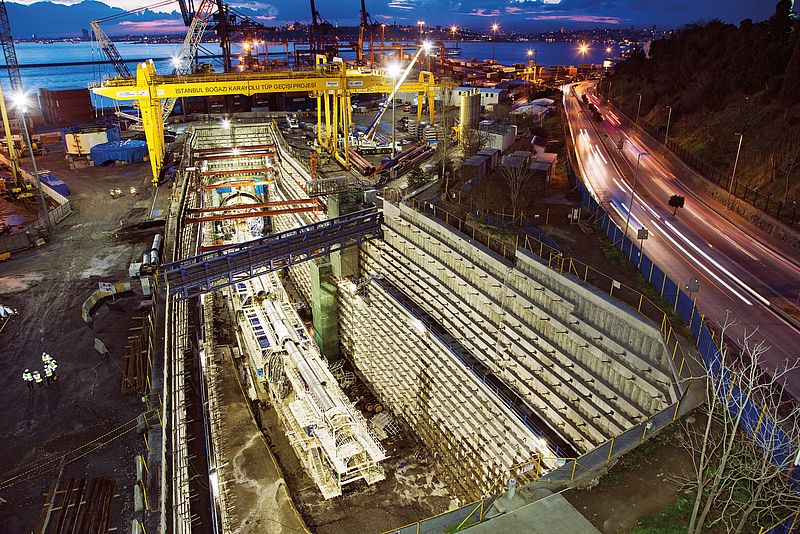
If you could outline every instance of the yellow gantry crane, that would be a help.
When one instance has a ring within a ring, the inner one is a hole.
[[[94,93],[114,100],[135,101],[140,109],[149,153],[153,184],[158,185],[165,152],[162,100],[182,97],[239,94],[250,96],[257,94],[293,92],[309,92],[317,101],[317,139],[319,144],[333,155],[346,168],[350,167],[348,139],[352,123],[351,94],[392,94],[395,84],[384,70],[348,69],[342,60],[335,58],[333,62],[326,62],[324,56],[318,56],[314,70],[307,71],[249,72],[207,75],[159,76],[151,59],[138,65],[135,78],[120,78],[108,80],[91,89]],[[436,85],[431,72],[421,72],[418,81],[406,81],[397,89],[402,92],[418,93],[417,116],[421,120],[422,102],[427,99],[430,122],[434,121],[434,96]]]

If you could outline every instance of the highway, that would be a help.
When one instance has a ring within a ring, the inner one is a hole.
[[[800,294],[800,263],[793,252],[739,217],[727,219],[724,206],[707,197],[702,197],[691,190],[686,173],[690,172],[677,161],[665,156],[650,138],[624,126],[618,116],[604,105],[603,99],[594,94],[594,81],[564,87],[564,105],[576,151],[578,172],[600,202],[621,228],[625,227],[633,182],[622,177],[633,177],[640,152],[651,154],[641,156],[628,235],[635,239],[638,229],[646,226],[650,236],[644,243],[644,253],[684,287],[693,277],[698,279],[697,305],[718,332],[728,315],[738,323],[727,331],[727,336],[741,346],[745,332],[750,335],[749,346],[763,341],[766,350],[762,359],[770,369],[780,368],[787,359],[793,361],[800,356],[800,330],[786,318],[785,311],[800,317],[797,301]],[[601,123],[591,121],[579,99],[584,92],[605,117]],[[786,389],[796,398],[800,398],[800,371],[792,371]],[[668,201],[673,194],[685,196],[685,206],[674,215]],[[616,147],[619,139],[625,139],[621,153]],[[785,313],[780,315],[776,310],[779,305]]]

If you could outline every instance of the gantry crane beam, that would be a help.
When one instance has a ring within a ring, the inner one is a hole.
[[[395,90],[395,85],[384,71],[347,69],[342,62],[326,63],[319,57],[316,70],[297,72],[291,71],[218,74],[212,75],[159,76],[151,59],[138,65],[135,79],[111,79],[91,89],[94,93],[115,100],[135,100],[141,110],[144,130],[147,140],[153,183],[157,186],[163,164],[164,151],[163,99],[187,96],[203,96],[237,94],[249,96],[266,93],[307,92],[315,96],[317,101],[318,141],[345,166],[349,166],[348,134],[352,123],[350,100],[351,94],[389,94]],[[396,90],[416,93],[422,98],[427,98],[431,124],[434,120],[433,102],[436,85],[431,72],[421,72],[417,81],[406,81]],[[339,133],[343,133],[344,145],[339,147]],[[418,106],[419,119],[422,107]]]

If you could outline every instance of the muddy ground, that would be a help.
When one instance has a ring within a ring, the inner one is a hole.
[[[121,223],[150,212],[152,188],[147,185],[148,163],[114,167],[94,167],[72,170],[56,146],[48,155],[36,159],[40,169],[48,169],[69,184],[73,215],[62,222],[44,247],[15,254],[10,261],[0,264],[0,303],[15,307],[20,312],[0,334],[0,354],[5,372],[0,375],[0,402],[5,408],[0,416],[0,480],[7,481],[15,475],[24,475],[13,482],[0,483],[0,495],[6,502],[0,505],[0,533],[31,532],[45,503],[42,495],[58,477],[59,468],[26,481],[26,472],[52,458],[57,458],[137,417],[145,408],[139,395],[121,395],[121,363],[128,329],[141,299],[141,290],[134,281],[134,292],[98,308],[91,326],[84,323],[80,314],[82,302],[97,288],[100,281],[126,281],[130,260],[141,256],[149,238],[145,235],[129,241],[117,235]],[[142,436],[134,431],[119,437],[101,449],[64,466],[61,478],[62,486],[69,477],[109,477],[115,479],[117,496],[113,505],[111,526],[128,530],[135,476],[134,456],[145,451]],[[21,377],[25,368],[42,370],[41,352],[47,351],[58,361],[60,378],[55,384],[30,392]],[[127,192],[134,185],[141,194],[112,199],[108,189],[120,188]],[[111,356],[103,358],[93,348],[95,337],[104,342]]]

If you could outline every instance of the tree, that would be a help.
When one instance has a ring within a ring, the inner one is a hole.
[[[784,72],[781,95],[785,102],[795,102],[800,96],[800,85],[797,80],[800,80],[800,39],[796,39],[796,41],[793,52]]]
[[[461,138],[463,158],[465,160],[477,154],[477,152],[486,146],[488,142],[488,135],[485,131],[469,128],[462,132]]]
[[[520,194],[522,187],[528,180],[532,174],[531,170],[526,166],[515,167],[507,166],[500,166],[498,169],[499,174],[504,178],[509,190],[509,197],[512,207],[512,219],[516,217],[516,210]]]
[[[407,180],[408,184],[408,189],[412,190],[420,186],[425,180],[425,176],[423,171],[416,165],[410,172]]]
[[[669,200],[669,205],[674,208],[673,216],[675,216],[678,208],[683,208],[685,204],[685,197],[678,195],[672,195]]]
[[[800,440],[800,405],[794,401],[790,407],[785,401],[784,393],[788,375],[798,370],[798,360],[791,364],[788,360],[778,368],[767,370],[763,356],[768,349],[763,341],[754,342],[752,333],[743,332],[742,349],[736,354],[726,348],[728,333],[736,323],[728,318],[723,325],[720,340],[722,362],[726,362],[726,368],[711,365],[705,370],[706,402],[703,408],[706,421],[701,425],[684,424],[685,436],[681,441],[692,460],[691,471],[677,477],[695,496],[688,532],[692,534],[707,532],[716,524],[723,523],[729,532],[741,533],[754,522],[762,526],[772,525],[797,510],[800,505],[800,495],[794,491],[788,472],[795,458],[797,444]]]
[[[772,149],[770,157],[772,167],[773,179],[776,179],[778,174],[784,179],[784,186],[783,203],[787,201],[789,191],[791,186],[790,179],[793,172],[800,167],[800,128],[794,128],[783,135],[780,141],[772,145]]]

